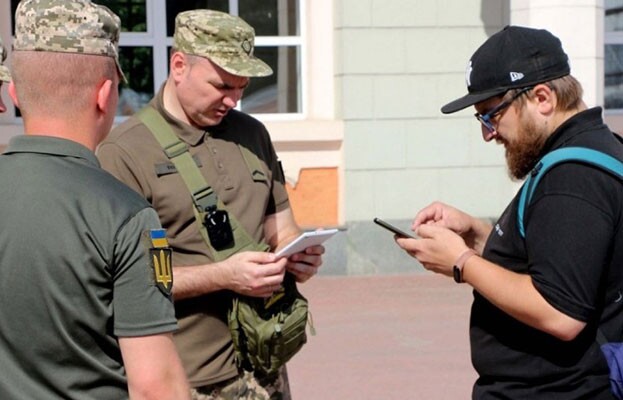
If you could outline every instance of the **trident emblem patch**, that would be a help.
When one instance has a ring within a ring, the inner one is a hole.
[[[150,257],[156,285],[165,295],[170,296],[173,284],[172,261],[172,250],[168,246],[164,229],[156,229],[150,231],[150,235],[152,247],[149,249]]]

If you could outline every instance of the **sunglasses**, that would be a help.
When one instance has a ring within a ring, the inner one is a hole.
[[[496,129],[493,124],[492,119],[494,118],[505,109],[511,105],[515,100],[523,94],[533,89],[533,87],[527,87],[522,89],[514,95],[511,99],[504,101],[496,106],[488,112],[484,114],[475,113],[474,115],[477,120],[490,132],[488,133],[493,133]]]

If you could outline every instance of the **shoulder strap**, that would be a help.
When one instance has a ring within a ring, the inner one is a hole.
[[[524,220],[525,212],[529,204],[534,191],[542,176],[551,168],[560,163],[574,161],[584,163],[598,167],[606,171],[623,180],[623,163],[615,158],[597,150],[579,147],[566,147],[551,152],[546,155],[540,160],[532,171],[522,187],[519,200],[517,217],[520,234],[525,239]]]
[[[195,218],[200,232],[206,244],[214,256],[215,261],[222,260],[242,250],[249,250],[266,251],[270,248],[267,244],[255,242],[238,221],[233,214],[229,213],[229,217],[234,237],[234,247],[218,251],[211,245],[207,231],[203,223],[206,212],[209,208],[216,207],[220,209],[225,209],[224,204],[218,199],[216,194],[204,178],[189,152],[188,146],[177,137],[170,126],[158,111],[148,105],[138,112],[137,116],[154,136],[161,146],[167,157],[172,161],[187,187],[191,195],[195,207],[193,207]]]
[[[174,164],[189,190],[196,207],[203,211],[210,207],[216,207],[218,199],[215,193],[205,180],[188,150],[188,146],[177,137],[168,123],[164,119],[154,108],[148,106],[138,111],[137,116],[146,126],[158,141],[166,155]]]

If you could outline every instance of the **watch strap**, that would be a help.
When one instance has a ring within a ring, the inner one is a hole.
[[[471,249],[467,249],[459,256],[454,264],[453,269],[453,276],[456,283],[464,283],[462,274],[463,268],[467,260],[472,256],[477,254],[476,250]]]

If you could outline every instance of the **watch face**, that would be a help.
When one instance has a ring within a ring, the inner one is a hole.
[[[454,266],[453,269],[453,273],[454,281],[457,283],[462,283],[462,281],[461,270],[456,266]]]

